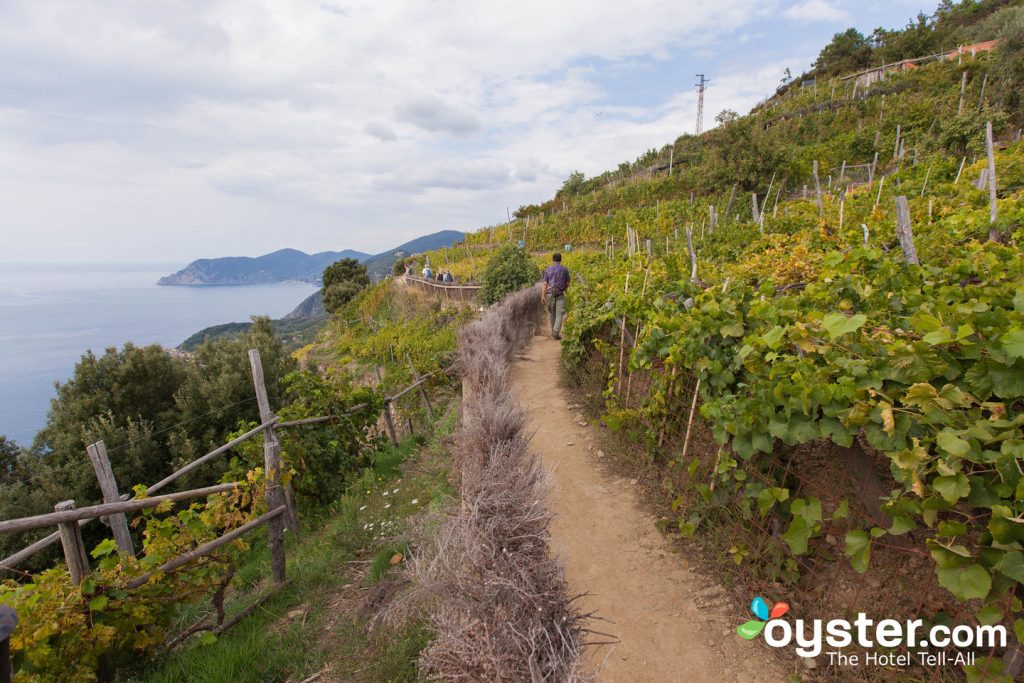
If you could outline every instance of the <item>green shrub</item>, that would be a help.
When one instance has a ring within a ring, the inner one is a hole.
[[[484,270],[480,294],[482,301],[486,304],[492,304],[500,300],[510,293],[532,284],[538,280],[540,275],[536,266],[530,259],[525,250],[511,245],[505,245],[497,250],[487,263]]]
[[[356,296],[359,292],[370,284],[370,279],[365,265],[361,264],[355,259],[346,258],[333,263],[324,270],[322,281],[323,285],[324,306],[328,313],[335,313]]]

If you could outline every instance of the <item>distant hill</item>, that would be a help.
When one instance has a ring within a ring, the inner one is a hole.
[[[327,314],[323,302],[323,291],[321,288],[309,296],[300,303],[290,312],[283,317],[282,320],[293,320],[311,318],[326,318]]]
[[[371,278],[379,280],[389,275],[396,256],[401,252],[407,255],[446,247],[464,239],[464,232],[446,230],[417,238],[392,249],[372,256],[358,251],[322,252],[310,255],[296,249],[283,249],[258,257],[228,257],[201,259],[194,261],[176,273],[160,278],[157,284],[163,286],[240,285],[264,284],[295,281],[319,284],[324,269],[329,265],[343,258],[355,258],[366,265]]]
[[[382,279],[391,273],[391,267],[398,253],[414,254],[450,246],[464,238],[464,232],[447,230],[418,238],[385,252],[369,257],[356,251],[326,252],[310,256],[298,251],[287,249],[254,259],[233,257],[217,259],[204,259],[196,261],[178,273],[161,279],[158,284],[167,285],[260,284],[283,280],[265,280],[239,281],[240,275],[236,274],[229,282],[223,265],[238,261],[250,262],[242,266],[246,271],[236,270],[236,273],[264,274],[270,271],[252,269],[251,261],[274,261],[273,257],[283,254],[298,255],[307,259],[325,259],[314,277],[306,278],[290,277],[284,279],[319,282],[323,268],[341,258],[360,258],[374,279]],[[323,305],[322,290],[318,290],[299,303],[293,310],[281,318],[271,321],[275,329],[288,346],[299,346],[313,339],[328,317]],[[192,351],[204,341],[243,334],[251,327],[252,322],[234,322],[207,327],[186,339],[178,348],[185,351]]]
[[[157,284],[162,286],[177,285],[242,285],[263,284],[296,281],[319,283],[324,268],[342,258],[354,258],[361,261],[370,258],[368,254],[352,250],[336,252],[322,252],[310,255],[296,249],[282,249],[259,257],[227,257],[196,260],[178,272],[159,279]]]
[[[391,273],[392,265],[399,252],[409,255],[447,247],[465,238],[465,233],[453,230],[446,230],[417,238],[385,252],[372,256],[364,261],[371,278],[376,279],[382,279]]]

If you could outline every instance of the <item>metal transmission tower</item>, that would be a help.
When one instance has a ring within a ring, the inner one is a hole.
[[[695,135],[699,136],[703,130],[703,120],[704,96],[706,85],[710,80],[705,78],[704,74],[697,74],[696,77],[700,79],[696,85],[698,90],[698,102],[696,128]]]

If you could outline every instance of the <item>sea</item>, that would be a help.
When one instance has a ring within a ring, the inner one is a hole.
[[[35,266],[0,264],[0,433],[27,447],[44,424],[51,399],[55,396],[54,383],[69,379],[78,360],[88,348],[98,354],[129,341],[137,345],[157,344],[173,348],[202,328],[223,323],[248,321],[254,314],[281,318],[317,289],[313,285],[298,283],[241,286],[157,287],[157,278],[180,269],[180,264],[123,266]]]

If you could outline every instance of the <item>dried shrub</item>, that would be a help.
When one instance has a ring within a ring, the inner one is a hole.
[[[510,359],[532,335],[541,311],[539,289],[533,288],[513,293],[463,330],[460,336],[460,364],[466,392],[463,427],[456,440],[456,460],[461,479],[461,503],[458,513],[446,520],[430,546],[410,561],[416,585],[403,599],[429,605],[436,638],[420,657],[420,669],[428,679],[440,681],[584,681],[580,663],[586,617],[574,606],[562,569],[548,549],[550,513],[542,501],[550,485],[549,476],[529,446],[526,414],[506,389]]]

